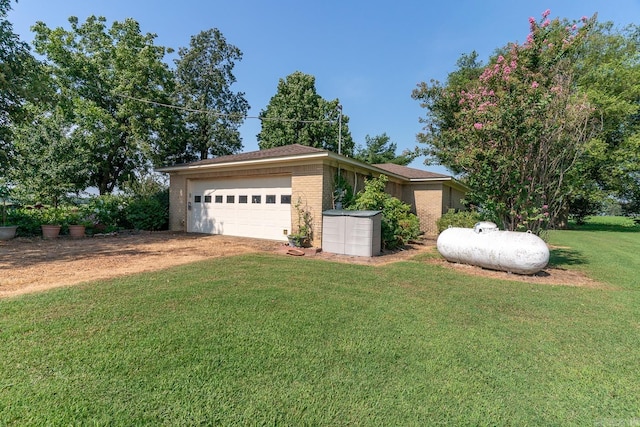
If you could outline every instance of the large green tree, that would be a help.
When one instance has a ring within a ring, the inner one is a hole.
[[[30,120],[14,127],[14,153],[16,167],[11,169],[10,177],[15,186],[13,190],[15,196],[26,204],[44,203],[56,206],[69,195],[76,194],[87,188],[88,184],[89,154],[78,141],[82,131],[77,128],[60,107],[48,108],[30,104],[25,107],[29,110]]]
[[[482,209],[503,227],[510,230],[529,230],[538,232],[564,215],[573,187],[571,174],[594,134],[593,106],[577,88],[575,66],[583,52],[595,22],[595,18],[572,22],[556,19],[550,21],[547,10],[540,21],[530,18],[530,33],[525,44],[511,44],[499,50],[487,66],[480,67],[472,54],[461,61],[472,66],[453,74],[445,86],[433,81],[431,85],[422,82],[412,95],[427,109],[426,126],[417,139],[428,145],[424,151],[429,161],[443,164],[461,175],[471,189],[467,197],[468,201]]]
[[[372,137],[368,135],[365,136],[365,147],[356,146],[356,151],[353,158],[369,164],[375,164],[392,163],[400,165],[408,165],[415,158],[414,154],[406,150],[399,155],[396,154],[397,144],[391,141],[389,136],[385,133]]]
[[[353,155],[354,144],[348,128],[349,117],[345,115],[340,116],[341,112],[341,107],[338,100],[327,101],[318,94],[315,87],[315,77],[298,71],[290,75],[285,79],[280,79],[276,93],[271,99],[265,110],[261,110],[262,131],[257,135],[259,146],[262,149],[293,144],[298,144],[325,149],[336,152],[340,150],[342,154]],[[341,128],[341,138],[337,137]]]
[[[577,63],[577,82],[581,90],[587,94],[589,100],[595,107],[595,114],[602,122],[602,130],[591,142],[586,153],[581,159],[577,172],[584,184],[576,193],[574,203],[576,207],[584,206],[585,202],[601,200],[607,195],[629,202],[638,214],[640,207],[640,28],[634,25],[620,30],[615,28],[611,22],[598,25],[587,41],[584,54]]]
[[[0,171],[0,175],[6,175],[2,172],[9,170],[9,162],[14,151],[12,147],[12,125],[18,124],[25,120],[27,113],[23,107],[28,100],[37,100],[41,102],[45,95],[43,89],[45,80],[40,73],[41,69],[40,65],[30,53],[28,45],[20,40],[18,36],[13,31],[13,27],[7,18],[7,14],[10,9],[11,0],[0,0]]]
[[[235,46],[227,43],[222,33],[217,29],[210,29],[192,37],[188,48],[180,48],[176,66],[177,94],[180,105],[185,108],[185,120],[189,136],[187,150],[201,159],[206,159],[209,155],[217,156],[237,153],[242,147],[241,137],[238,129],[244,121],[249,105],[242,92],[235,92],[230,88],[236,81],[233,71],[236,61],[242,60],[242,52]]]
[[[175,110],[161,107],[149,102],[171,103],[174,83],[173,74],[163,60],[165,48],[154,44],[155,34],[142,34],[138,23],[133,18],[114,23],[108,28],[104,17],[91,16],[81,25],[74,16],[69,19],[71,26],[69,30],[62,28],[50,29],[41,21],[34,26],[36,52],[44,56],[61,101],[60,106],[74,122],[79,136],[77,140],[90,155],[88,172],[90,185],[97,187],[102,194],[111,192],[120,185],[160,161],[160,154],[168,162],[180,157],[181,147],[172,146],[179,131],[178,117]]]

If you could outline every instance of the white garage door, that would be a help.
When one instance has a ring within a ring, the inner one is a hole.
[[[207,181],[191,180],[189,184],[189,216],[188,231],[212,234],[260,238],[287,241],[285,232],[291,232],[291,176],[254,178],[211,180]]]

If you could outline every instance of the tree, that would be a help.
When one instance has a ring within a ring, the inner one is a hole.
[[[314,77],[300,72],[294,72],[284,80],[280,79],[276,93],[271,99],[265,110],[260,111],[260,118],[262,122],[262,130],[257,136],[260,149],[289,145],[294,143],[339,152],[339,141],[338,134],[341,123],[341,154],[352,155],[354,146],[348,127],[349,116],[342,115],[340,124],[341,107],[338,100],[326,101],[316,92]]]
[[[524,45],[510,44],[497,52],[476,79],[476,69],[455,73],[450,86],[421,84],[413,93],[414,99],[420,100],[427,111],[426,126],[417,139],[429,145],[425,150],[429,161],[436,161],[461,174],[470,188],[467,199],[508,230],[530,230],[537,233],[565,214],[572,189],[571,172],[596,130],[592,105],[576,88],[575,65],[595,23],[595,18],[572,22],[557,19],[549,20],[547,10],[540,21],[530,18],[530,33]],[[463,74],[470,77],[460,79]]]
[[[14,192],[21,201],[26,204],[44,203],[56,206],[71,193],[78,193],[87,187],[88,167],[87,154],[77,142],[77,134],[72,123],[68,121],[66,116],[60,107],[50,110],[31,104],[27,105],[32,120],[15,128],[15,155],[16,163],[19,167],[12,168],[10,175],[15,185]]]
[[[119,185],[137,173],[141,173],[160,160],[158,154],[180,156],[180,148],[169,145],[178,128],[176,110],[158,107],[149,100],[161,103],[171,103],[170,95],[173,91],[173,74],[162,60],[166,52],[165,48],[154,45],[155,34],[142,34],[138,23],[132,19],[114,23],[107,29],[105,17],[90,16],[81,26],[76,17],[69,18],[71,29],[58,28],[51,30],[41,21],[34,26],[36,52],[45,56],[49,70],[61,99],[60,107],[76,127],[77,141],[89,155],[89,185],[97,187],[101,194],[110,193]]]
[[[595,113],[602,122],[602,131],[590,143],[579,164],[579,174],[584,183],[572,204],[578,209],[573,213],[577,214],[586,206],[591,214],[601,201],[609,196],[640,205],[640,27],[630,26],[621,30],[616,30],[611,22],[597,25],[587,42],[584,54],[577,63],[577,84],[595,107]]]
[[[360,161],[370,164],[375,164],[392,163],[400,165],[407,165],[415,158],[415,154],[405,151],[400,155],[396,155],[397,144],[390,141],[390,137],[385,133],[380,135],[372,137],[368,135],[365,136],[365,147],[357,146],[354,158]]]
[[[10,169],[9,163],[13,154],[12,141],[12,124],[19,124],[25,117],[24,103],[28,100],[41,100],[44,96],[41,83],[47,80],[40,73],[40,64],[31,55],[27,44],[19,40],[18,36],[13,31],[13,26],[7,19],[7,14],[10,9],[11,0],[0,0],[0,171],[4,172]]]
[[[189,135],[189,149],[201,159],[205,159],[210,155],[217,156],[237,153],[242,147],[241,139],[238,129],[244,121],[249,105],[242,92],[233,92],[230,87],[237,81],[232,72],[236,61],[242,60],[242,52],[235,46],[227,43],[219,29],[209,29],[191,38],[189,48],[179,48],[179,57],[176,61],[177,94],[180,105],[186,108],[185,119]]]

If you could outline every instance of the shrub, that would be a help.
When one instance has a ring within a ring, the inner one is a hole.
[[[438,219],[436,223],[438,228],[438,232],[440,233],[449,227],[473,228],[476,223],[482,220],[481,215],[475,211],[463,211],[457,212],[451,208],[448,212]]]
[[[76,222],[75,219],[78,214],[78,208],[71,206],[60,206],[56,207],[31,207],[15,209],[10,212],[9,220],[14,224],[18,226],[17,233],[20,236],[38,236],[41,232],[41,225],[60,225],[63,227],[62,232],[67,232],[68,225]]]
[[[419,218],[410,212],[410,206],[385,192],[385,189],[388,179],[384,174],[379,177],[367,180],[364,189],[356,195],[354,203],[349,209],[354,210],[378,210],[382,211],[382,243],[384,248],[393,249],[401,246],[416,238],[420,235]]]
[[[168,224],[168,205],[162,203],[162,197],[156,196],[136,198],[131,200],[125,210],[125,218],[132,227],[139,230],[157,230],[166,229]]]
[[[11,223],[18,226],[16,235],[25,237],[36,236],[40,234],[41,230],[42,219],[39,210],[35,209],[19,208],[10,211],[8,216],[10,224]]]
[[[88,204],[87,211],[93,222],[105,230],[102,231],[110,232],[126,226],[126,222],[125,211],[129,200],[127,197],[119,195],[102,195],[91,198]]]

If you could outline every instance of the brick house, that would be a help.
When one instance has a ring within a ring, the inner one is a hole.
[[[450,176],[392,164],[371,165],[325,150],[295,144],[270,149],[208,159],[185,164],[159,168],[159,172],[168,173],[170,177],[170,229],[176,231],[196,232],[261,238],[286,241],[286,235],[297,229],[297,212],[295,206],[298,202],[312,213],[313,219],[313,244],[320,248],[322,244],[322,212],[333,208],[334,180],[338,173],[357,191],[363,189],[365,179],[383,174],[388,177],[387,192],[411,205],[413,212],[419,217],[422,231],[429,236],[437,235],[436,220],[451,208],[464,209],[460,201],[465,195],[466,187]]]

